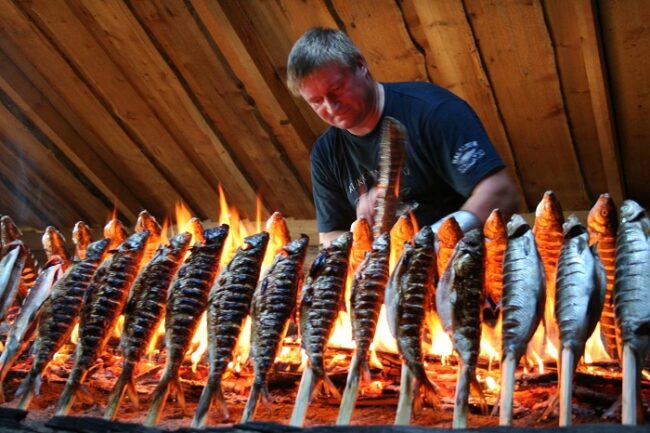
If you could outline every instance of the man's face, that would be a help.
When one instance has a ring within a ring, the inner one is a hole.
[[[332,126],[343,129],[354,129],[362,124],[371,109],[373,82],[364,63],[360,64],[352,70],[347,66],[336,64],[329,64],[315,70],[301,81],[299,88],[299,92],[321,119]]]

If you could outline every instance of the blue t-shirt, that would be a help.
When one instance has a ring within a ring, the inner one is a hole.
[[[504,166],[502,161],[488,137],[479,119],[468,104],[450,92],[438,86],[423,82],[405,82],[401,83],[384,83],[385,103],[382,115],[394,117],[404,125],[408,134],[407,155],[400,182],[400,201],[410,205],[420,226],[433,223],[442,217],[460,208],[478,182]],[[319,232],[348,230],[356,218],[356,205],[361,194],[369,190],[376,182],[378,171],[378,152],[382,121],[372,131],[361,138],[341,129],[330,127],[316,140],[311,153],[311,173]]]

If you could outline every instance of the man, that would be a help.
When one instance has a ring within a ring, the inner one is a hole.
[[[412,209],[420,226],[433,223],[454,212],[461,218],[469,216],[470,225],[484,222],[493,208],[500,208],[507,218],[517,208],[517,191],[475,113],[465,102],[451,93],[433,84],[421,82],[381,83],[374,80],[364,57],[344,33],[334,29],[315,28],[308,30],[294,45],[288,57],[288,86],[296,96],[300,95],[323,120],[331,126],[314,144],[311,154],[311,174],[321,243],[326,246],[349,227],[356,218],[362,216],[372,221],[378,160],[377,153],[382,117],[393,116],[406,127],[408,135],[407,156],[400,182],[400,201]]]

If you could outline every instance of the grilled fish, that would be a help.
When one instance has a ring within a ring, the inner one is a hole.
[[[608,354],[612,359],[620,359],[620,333],[616,328],[613,299],[616,246],[616,233],[618,229],[618,219],[616,206],[609,194],[601,194],[595,205],[591,209],[588,216],[589,245],[596,244],[598,255],[605,269],[607,280],[607,289],[600,324],[601,339]]]
[[[411,242],[415,234],[415,230],[411,219],[405,215],[401,215],[392,228],[390,232],[391,258],[390,256],[391,271],[397,263],[402,254],[406,242]]]
[[[134,231],[136,232],[149,231],[149,237],[147,242],[142,260],[142,266],[146,265],[153,257],[159,246],[162,229],[156,218],[147,211],[143,210],[139,214],[136,222]]]
[[[57,256],[53,256],[47,263],[39,275],[35,283],[29,292],[15,320],[10,329],[6,340],[4,349],[0,358],[0,400],[4,401],[3,383],[9,370],[31,341],[35,330],[42,304],[49,294],[53,284],[58,279],[63,267],[63,259]]]
[[[42,237],[42,242],[47,259],[49,260],[56,256],[60,257],[63,261],[63,270],[65,271],[68,267],[70,263],[70,259],[66,249],[64,237],[59,230],[52,226],[48,226],[45,231]]]
[[[207,311],[208,333],[208,353],[209,373],[208,380],[202,392],[192,424],[193,427],[204,426],[211,403],[215,400],[224,419],[229,419],[229,413],[222,392],[221,381],[238,339],[244,320],[249,313],[252,299],[259,277],[260,269],[270,235],[266,231],[244,238],[244,246],[239,248],[227,266],[220,274],[209,295]]]
[[[126,391],[133,403],[137,406],[138,402],[133,375],[136,367],[148,346],[155,332],[163,319],[163,312],[172,278],[178,269],[189,247],[191,236],[190,232],[183,232],[173,237],[167,245],[160,246],[153,258],[148,262],[138,276],[132,287],[132,297],[128,300],[125,310],[125,322],[120,343],[123,353],[123,369],[110,395],[104,418],[113,420]]]
[[[502,348],[501,399],[500,425],[512,425],[512,403],[514,388],[515,369],[538,327],[543,316],[546,299],[546,280],[542,263],[531,228],[520,215],[514,214],[507,225],[508,235],[507,246],[503,260],[503,291],[501,300],[502,318]]]
[[[67,340],[78,319],[84,295],[92,279],[102,279],[105,272],[99,272],[97,268],[106,255],[109,243],[109,239],[103,239],[92,243],[88,247],[86,257],[72,265],[61,278],[57,280],[42,308],[42,312],[38,321],[38,335],[33,346],[34,358],[29,372],[16,393],[20,400],[17,407],[21,409],[26,409],[34,395],[39,393],[42,373],[54,355]],[[100,275],[94,276],[97,271]]]
[[[72,240],[75,246],[74,260],[81,260],[85,259],[88,246],[92,241],[92,234],[89,226],[82,221],[78,221],[75,225],[72,232]]]
[[[649,294],[650,280],[650,222],[645,210],[637,203],[632,200],[626,200],[622,205],[620,211],[621,224],[617,233],[616,250],[614,300],[616,323],[620,330],[623,347],[623,399],[639,394],[640,390],[641,367],[648,354],[650,347],[650,298]],[[636,422],[635,405],[623,403],[623,424],[632,424]]]
[[[118,216],[113,216],[113,218],[107,222],[103,230],[104,237],[110,239],[109,251],[117,249],[126,239],[128,235],[126,229],[121,221],[116,217]]]
[[[413,240],[413,244],[407,243],[397,264],[386,285],[385,298],[388,321],[391,332],[396,339],[401,358],[408,368],[411,374],[415,378],[414,391],[415,398],[413,404],[417,413],[422,405],[421,391],[423,391],[426,401],[435,406],[438,402],[436,387],[427,376],[423,366],[422,351],[422,340],[424,323],[433,294],[433,276],[435,272],[435,261],[434,238],[431,227],[427,225],[418,231]]]
[[[316,380],[312,388],[312,396],[322,383],[324,387],[334,395],[340,397],[339,392],[327,376],[324,367],[324,352],[343,301],[344,287],[352,241],[352,236],[351,232],[346,232],[333,241],[329,247],[322,249],[319,255],[313,262],[303,287],[300,305],[300,330],[303,348],[308,356],[310,366]]]
[[[504,256],[508,242],[508,235],[505,221],[501,212],[499,209],[494,209],[486,221],[483,228],[485,251],[485,264],[484,262],[485,275],[484,279],[485,305],[483,312],[484,321],[491,326],[495,327],[498,316],[498,312],[503,288],[503,264]]]
[[[175,388],[180,405],[184,410],[185,404],[184,394],[178,379],[178,375],[182,361],[186,353],[206,307],[210,289],[214,283],[225,241],[229,231],[229,226],[225,224],[203,231],[204,240],[192,246],[190,255],[181,266],[169,294],[167,301],[165,320],[165,343],[167,351],[167,359],[163,375],[153,394],[153,401],[145,423],[149,426],[156,424],[159,420],[171,387]]]
[[[266,384],[266,377],[281,347],[282,342],[287,331],[289,320],[295,310],[298,287],[302,284],[303,276],[303,265],[307,249],[309,238],[303,234],[297,239],[285,245],[275,258],[264,278],[254,293],[251,310],[252,322],[250,355],[254,368],[254,379],[246,406],[242,415],[242,423],[249,421],[253,418],[256,406],[261,392],[268,400],[268,390]]]
[[[463,237],[463,233],[460,227],[454,217],[449,217],[443,221],[438,230],[437,235],[438,246],[437,255],[437,273],[441,278],[446,269],[454,249],[457,244]]]
[[[406,158],[406,147],[407,136],[406,129],[398,120],[391,117],[384,117],[378,153],[379,160],[378,165],[377,193],[374,212],[373,233],[375,238],[390,230],[395,223],[398,204],[399,188],[401,172]]]
[[[470,387],[478,394],[481,400],[482,410],[486,410],[484,399],[475,374],[478,356],[480,351],[481,323],[481,307],[483,303],[484,253],[484,246],[481,232],[477,229],[472,229],[458,243],[446,269],[439,283],[436,293],[436,303],[440,319],[444,329],[452,338],[454,349],[458,355],[459,359],[458,377],[454,409],[453,428],[465,428],[467,419],[468,401]]]
[[[553,316],[555,310],[556,270],[563,239],[563,233],[562,226],[564,219],[561,206],[555,195],[552,191],[546,191],[535,212],[535,221],[533,229],[537,247],[543,261],[546,278],[546,288],[547,294],[544,321],[546,336],[553,343],[555,347],[559,347],[559,331]]]
[[[124,241],[110,259],[105,269],[105,274],[101,280],[100,284],[91,284],[85,294],[80,319],[78,344],[75,349],[74,358],[74,366],[69,376],[62,394],[57,403],[56,414],[60,416],[68,414],[76,394],[89,369],[103,350],[123,308],[131,286],[137,274],[149,232],[134,233]]]
[[[564,239],[557,268],[555,314],[559,328],[562,351],[560,375],[560,400],[561,404],[560,421],[561,427],[570,424],[571,414],[571,384],[577,363],[583,354],[586,342],[593,332],[600,318],[606,289],[606,278],[604,269],[595,250],[588,247],[588,232],[575,215],[571,215],[564,224]]]

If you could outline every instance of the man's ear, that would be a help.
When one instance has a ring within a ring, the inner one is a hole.
[[[357,66],[364,76],[368,77],[370,76],[370,72],[368,67],[367,62],[363,56],[359,55],[357,59]]]

